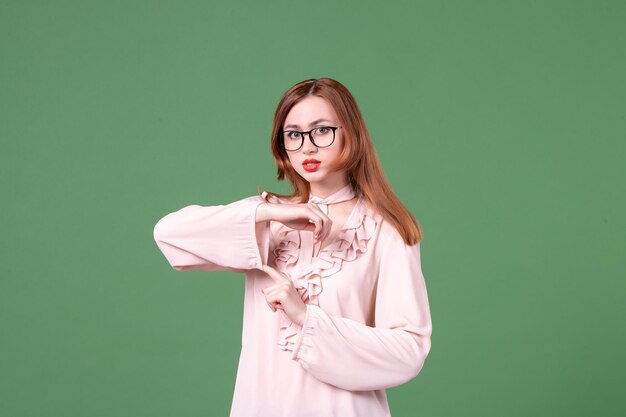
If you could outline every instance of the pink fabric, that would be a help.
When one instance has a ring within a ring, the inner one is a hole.
[[[211,206],[190,205],[163,217],[154,227],[154,241],[175,270],[232,271],[246,273],[242,343],[230,417],[323,417],[330,416],[353,417],[382,417],[391,415],[385,389],[405,383],[418,375],[430,350],[432,326],[426,287],[421,268],[420,245],[407,246],[394,228],[372,209],[361,196],[336,240],[320,251],[311,232],[291,229],[278,222],[255,223],[256,208],[263,199],[255,195],[225,205]],[[261,290],[275,283],[260,267],[267,263],[292,279],[308,308],[303,326],[293,323],[282,310],[271,311]]]

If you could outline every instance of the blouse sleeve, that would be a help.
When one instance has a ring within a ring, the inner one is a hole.
[[[399,234],[395,233],[382,254],[376,291],[375,312],[375,328],[350,319],[330,315],[317,305],[307,304],[307,312],[291,358],[297,361],[317,379],[340,388],[353,391],[385,389],[405,383],[417,376],[423,366],[431,346],[432,325],[425,281],[421,270],[420,245],[407,246]]]
[[[262,269],[262,265],[267,263],[269,248],[269,222],[256,223],[256,209],[263,200],[260,196],[252,196],[224,205],[209,206],[189,205],[166,215],[157,222],[152,233],[157,245],[171,266],[178,271],[195,270],[213,271],[222,270],[241,272],[252,269]]]

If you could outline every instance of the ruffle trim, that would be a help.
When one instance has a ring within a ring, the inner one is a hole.
[[[318,312],[316,310],[317,306],[313,307],[309,303],[306,319],[301,330],[302,333],[300,338],[293,350],[291,359],[296,360],[306,358],[309,352],[313,347],[312,343],[316,328],[318,327],[318,323],[319,317],[317,316]],[[307,369],[308,365],[306,359],[300,363]]]
[[[292,273],[299,256],[301,244],[299,231],[285,227],[286,230],[279,234],[280,241],[274,250],[276,265],[279,271],[291,278],[300,296],[305,303],[312,304],[319,306],[319,296],[323,289],[323,279],[327,278],[341,270],[343,262],[351,262],[367,251],[368,243],[373,235],[380,220],[380,216],[372,211],[364,207],[356,207],[356,214],[351,218],[340,232],[334,242],[321,250],[316,258],[303,270],[294,277]],[[283,350],[293,351],[301,326],[290,319],[283,310],[279,310],[280,316],[280,325],[278,347]],[[357,203],[363,205],[362,200]]]

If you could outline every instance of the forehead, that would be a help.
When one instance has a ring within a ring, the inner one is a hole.
[[[326,99],[316,96],[308,96],[294,105],[290,110],[285,120],[285,125],[293,124],[302,127],[308,126],[313,121],[319,119],[327,119],[331,121],[337,121],[337,116],[332,106]]]

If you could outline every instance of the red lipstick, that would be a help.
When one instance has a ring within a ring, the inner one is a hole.
[[[310,158],[303,161],[303,167],[306,171],[311,172],[316,171],[321,163],[321,161],[314,159]]]

